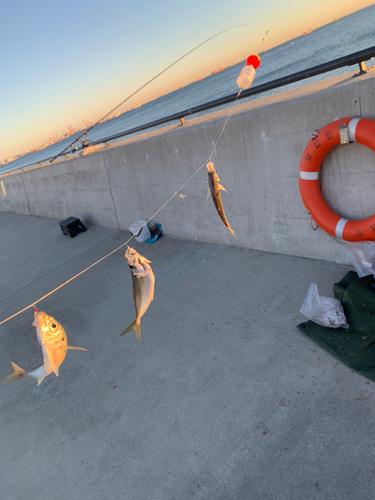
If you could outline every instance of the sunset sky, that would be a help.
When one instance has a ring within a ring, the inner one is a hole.
[[[56,133],[59,137],[68,124],[81,129],[84,125],[83,119],[97,120],[151,78],[201,42],[222,30],[238,24],[250,24],[229,31],[216,38],[185,59],[158,81],[154,82],[145,90],[121,109],[127,109],[136,103],[146,101],[206,75],[218,67],[231,65],[245,59],[250,52],[258,52],[260,41],[269,29],[262,50],[267,49],[300,35],[309,28],[315,28],[374,3],[367,0],[265,0],[261,2],[254,0],[158,0],[109,0],[105,2],[97,0],[54,2],[50,0],[18,0],[11,2],[3,2],[1,10],[0,51],[1,72],[0,85],[0,161],[48,141],[48,135]]]

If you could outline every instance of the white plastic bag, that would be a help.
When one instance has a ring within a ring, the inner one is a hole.
[[[353,242],[347,243],[341,246],[342,251],[348,256],[355,268],[357,273],[360,278],[373,274],[375,277],[375,242],[369,241],[363,241],[361,242]]]
[[[349,328],[343,308],[341,304],[337,299],[319,296],[318,291],[317,284],[311,283],[307,294],[300,310],[301,313],[309,319],[322,326],[332,328]]]
[[[242,69],[240,74],[237,79],[237,84],[240,89],[246,89],[250,87],[254,79],[256,71],[252,65],[247,65],[242,68]]]

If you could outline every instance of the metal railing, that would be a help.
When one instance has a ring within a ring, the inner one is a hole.
[[[364,74],[368,71],[364,62],[375,56],[375,46],[357,52],[292,74],[242,91],[238,99],[242,99],[284,86],[340,68],[357,64],[359,65],[359,73],[353,76],[358,76]],[[192,107],[146,124],[95,141],[91,141],[90,145],[106,144],[108,146],[110,141],[114,140],[142,131],[173,121],[180,120],[183,125],[184,118],[191,115],[230,103],[236,100],[238,94],[234,93],[198,106]],[[16,172],[20,170],[49,161],[56,156],[37,161],[13,170],[12,173]],[[66,152],[57,156],[67,157],[70,152]],[[85,148],[80,148],[74,152],[80,151]],[[5,175],[0,172],[0,176]],[[5,174],[11,174],[11,171]]]

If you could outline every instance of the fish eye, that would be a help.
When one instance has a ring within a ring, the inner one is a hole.
[[[50,326],[51,331],[52,330],[56,330],[57,326],[57,324],[53,322],[52,322]]]
[[[129,269],[134,269],[134,266],[130,266],[132,265],[128,266],[131,268]]]

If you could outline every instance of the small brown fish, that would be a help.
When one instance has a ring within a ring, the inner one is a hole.
[[[150,265],[151,262],[143,257],[132,248],[128,247],[125,256],[132,274],[132,294],[134,299],[136,314],[136,319],[120,336],[134,329],[138,341],[140,341],[140,320],[147,310],[154,297],[154,288],[155,278]]]
[[[220,184],[220,180],[214,168],[214,164],[211,162],[207,162],[208,177],[208,181],[209,189],[211,193],[214,204],[219,215],[224,224],[229,230],[232,234],[236,240],[235,232],[231,228],[226,218],[223,207],[221,197],[220,190],[224,191],[228,194],[225,188]]]

